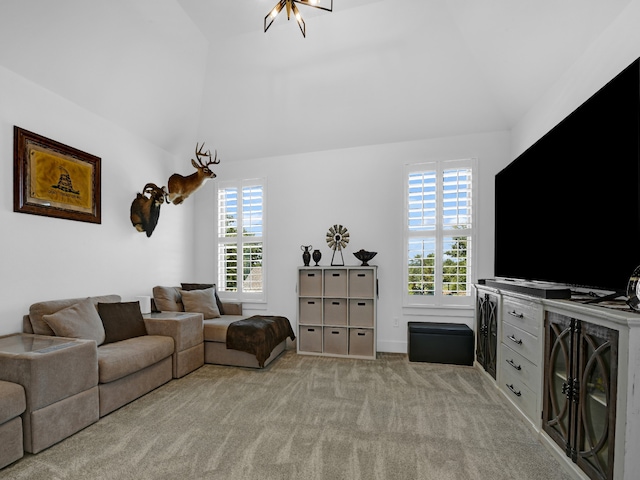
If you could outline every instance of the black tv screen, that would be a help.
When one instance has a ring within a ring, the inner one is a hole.
[[[640,265],[640,152],[639,148],[640,116],[640,58],[628,67],[500,172],[495,177],[495,275],[499,277],[543,281],[604,290],[625,291],[628,280],[636,266]]]

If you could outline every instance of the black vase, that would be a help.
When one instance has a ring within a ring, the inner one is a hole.
[[[320,250],[317,250],[317,249],[313,251],[313,256],[312,254],[313,259],[316,263],[315,266],[318,266],[318,262],[319,262],[322,256]]]
[[[307,246],[301,245],[301,249],[304,249],[302,256],[304,264],[304,266],[309,266],[311,255],[308,249],[313,247],[310,245]]]

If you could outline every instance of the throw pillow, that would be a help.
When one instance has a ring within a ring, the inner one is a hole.
[[[147,334],[139,302],[133,302],[105,303],[98,303],[98,313],[102,321],[105,332],[105,344],[112,343],[130,338],[142,336]]]
[[[154,286],[153,289],[153,298],[157,311],[174,311],[182,312],[184,309],[179,292],[177,287]]]
[[[225,314],[224,310],[223,305],[217,293],[217,289],[215,284],[188,283],[181,283],[182,289],[187,291],[207,289],[212,288],[214,289],[214,293],[216,304],[221,315]]]
[[[41,317],[50,327],[57,336],[92,340],[96,341],[97,345],[101,345],[105,339],[105,331],[101,320],[93,301],[89,298],[51,314]]]
[[[221,316],[215,301],[214,288],[210,288],[202,290],[194,290],[190,291],[186,290],[181,290],[182,299],[186,312],[197,312],[202,313],[205,319],[217,318]]]

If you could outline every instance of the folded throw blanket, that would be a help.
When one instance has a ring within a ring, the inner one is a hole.
[[[227,330],[226,344],[227,348],[246,352],[251,354],[255,354],[261,369],[264,365],[264,363],[269,357],[273,349],[284,340],[288,337],[292,340],[296,338],[289,321],[286,317],[276,316],[261,316],[257,315],[245,319],[239,320],[230,324]]]

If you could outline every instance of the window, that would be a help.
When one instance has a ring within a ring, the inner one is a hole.
[[[406,284],[404,302],[406,306],[472,305],[471,290],[474,227],[473,186],[474,160],[463,160],[434,162],[407,166],[405,177],[405,276]]]
[[[233,182],[219,182],[217,188],[217,285],[219,292],[230,292],[227,296],[247,301],[265,301],[265,271],[263,258],[265,249],[265,182],[261,179],[252,179]]]

